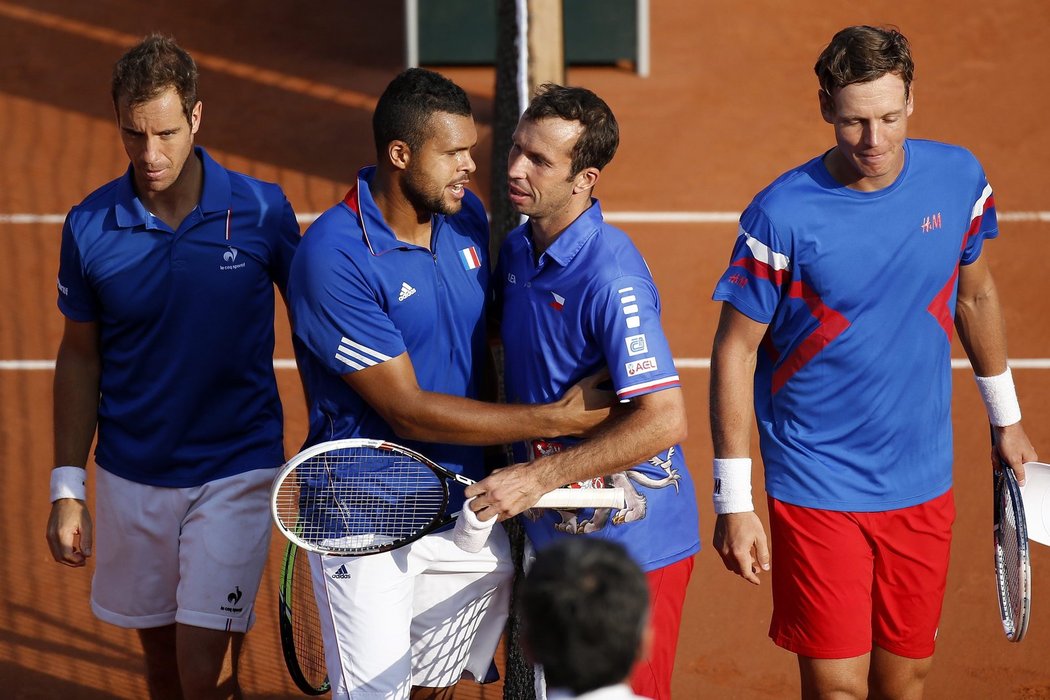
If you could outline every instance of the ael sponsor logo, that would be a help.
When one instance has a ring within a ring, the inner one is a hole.
[[[656,358],[651,357],[641,359],[625,363],[625,369],[628,377],[632,377],[641,374],[652,372],[658,370],[658,364]]]

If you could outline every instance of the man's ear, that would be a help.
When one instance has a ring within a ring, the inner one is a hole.
[[[190,116],[190,122],[191,134],[196,134],[200,127],[201,122],[203,105],[202,101],[197,101],[192,110]]]
[[[818,98],[821,115],[824,121],[830,124],[834,124],[835,107],[834,98],[822,88],[818,90]]]
[[[573,193],[578,194],[591,191],[596,185],[600,176],[600,170],[593,167],[589,167],[582,170],[573,177]]]
[[[388,143],[386,152],[391,165],[395,168],[402,170],[407,169],[411,158],[411,148],[406,142],[399,140],[394,140]]]

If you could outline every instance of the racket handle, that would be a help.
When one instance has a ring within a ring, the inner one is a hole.
[[[543,495],[533,507],[540,508],[615,508],[619,509],[625,507],[625,498],[624,489],[620,487],[614,488],[560,488]]]

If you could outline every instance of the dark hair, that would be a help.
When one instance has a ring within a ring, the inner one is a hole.
[[[845,28],[839,31],[820,55],[814,67],[820,86],[825,93],[832,95],[834,90],[851,84],[870,82],[878,79],[887,74],[899,75],[904,83],[907,98],[914,75],[914,64],[907,38],[896,29],[859,25]]]
[[[170,87],[174,87],[179,96],[183,111],[188,121],[197,102],[198,70],[193,58],[170,37],[155,33],[147,36],[140,43],[128,50],[114,66],[112,81],[112,97],[115,108],[119,109],[122,100],[132,106],[144,103],[156,97]]]
[[[618,124],[611,110],[605,102],[592,91],[579,87],[569,87],[548,83],[540,87],[522,116],[532,121],[553,117],[569,121],[579,121],[584,130],[573,147],[570,178],[586,168],[594,167],[600,170],[611,161],[616,152],[619,141]]]
[[[465,91],[449,79],[435,72],[419,68],[410,68],[393,79],[378,100],[372,120],[377,156],[381,161],[383,152],[390,141],[402,140],[412,149],[418,149],[427,140],[429,121],[432,114],[441,112],[462,116],[472,116],[471,105]]]
[[[563,538],[540,552],[522,585],[518,604],[525,649],[533,661],[542,665],[549,687],[569,689],[578,694],[622,682],[628,675],[639,654],[644,629],[648,619],[649,591],[646,576],[621,545],[607,540],[585,537]]]

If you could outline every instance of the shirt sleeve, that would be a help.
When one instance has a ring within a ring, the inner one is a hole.
[[[760,323],[770,323],[780,301],[785,284],[791,278],[791,260],[780,240],[769,218],[756,206],[752,205],[741,216],[738,234],[732,253],[730,264],[716,285],[713,295],[715,301],[727,301],[743,314]]]
[[[294,335],[333,373],[341,375],[367,368],[391,359],[406,351],[404,341],[363,272],[348,252],[325,245],[315,245],[308,230],[293,261],[288,294]]]
[[[984,240],[999,236],[993,190],[981,171],[981,188],[975,198],[970,214],[970,218],[960,262],[964,265],[971,264],[979,258],[982,251]]]
[[[300,228],[291,205],[282,192],[281,196],[282,204],[279,218],[275,223],[277,230],[274,243],[275,247],[273,259],[272,276],[276,285],[282,294],[286,296],[288,280],[293,258],[301,238]]]
[[[60,252],[59,272],[57,281],[58,299],[58,307],[64,315],[74,321],[87,322],[99,320],[99,306],[97,298],[86,277],[78,244],[72,230],[71,215],[66,218],[63,228]]]
[[[680,382],[670,349],[661,325],[658,293],[651,279],[635,276],[624,276],[611,281],[595,295],[595,306],[592,317],[596,319],[594,332],[602,346],[617,397],[623,401],[645,394],[679,386]]]

